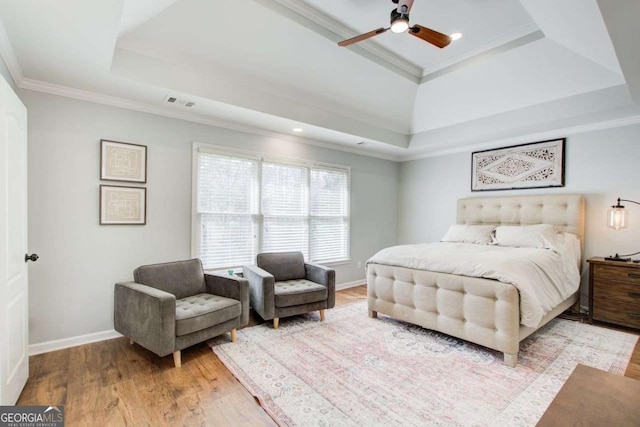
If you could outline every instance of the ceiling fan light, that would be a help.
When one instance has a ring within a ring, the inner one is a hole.
[[[402,33],[408,30],[409,26],[409,22],[408,18],[401,17],[397,17],[399,18],[394,19],[391,24],[391,31],[395,33]]]
[[[458,32],[456,32],[451,34],[450,33],[450,37],[452,41],[459,40],[461,37],[462,39],[462,33]]]

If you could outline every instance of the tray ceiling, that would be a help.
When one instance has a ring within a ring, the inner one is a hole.
[[[341,149],[401,160],[503,141],[509,138],[592,124],[597,116],[607,120],[632,120],[640,114],[635,102],[640,76],[631,41],[619,35],[639,33],[634,24],[620,9],[638,10],[633,1],[564,0],[561,5],[552,0],[415,0],[410,21],[445,33],[462,32],[464,37],[441,50],[408,35],[389,32],[349,48],[339,48],[336,42],[388,24],[389,11],[395,6],[388,0],[249,0],[238,2],[215,0],[107,0],[98,3],[75,0],[44,3],[38,0],[0,1],[0,18],[16,57],[18,86],[111,103],[171,116],[317,144],[332,144]],[[196,102],[189,110],[164,104],[167,94]],[[291,132],[293,127],[304,128],[303,136]]]

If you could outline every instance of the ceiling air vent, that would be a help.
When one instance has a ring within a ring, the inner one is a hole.
[[[173,96],[168,95],[164,98],[164,102],[189,108],[195,106],[195,102],[177,98]]]

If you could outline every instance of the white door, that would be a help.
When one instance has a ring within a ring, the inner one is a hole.
[[[0,76],[0,381],[0,405],[15,405],[28,377],[28,267],[25,256],[27,249],[27,110],[7,82]]]

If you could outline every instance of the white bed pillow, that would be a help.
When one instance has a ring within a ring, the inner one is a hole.
[[[495,237],[497,244],[501,246],[520,247],[543,248],[557,250],[559,246],[557,238],[557,232],[553,225],[547,224],[536,224],[538,225],[520,226],[497,226],[495,233]]]
[[[489,244],[493,243],[493,232],[496,226],[492,225],[475,225],[453,224],[449,228],[446,234],[440,241],[445,242],[472,243],[477,244]]]
[[[566,232],[561,232],[557,234],[559,242],[563,244],[564,248],[572,257],[576,262],[579,269],[581,262],[581,244],[580,240],[578,236],[574,234]]]

